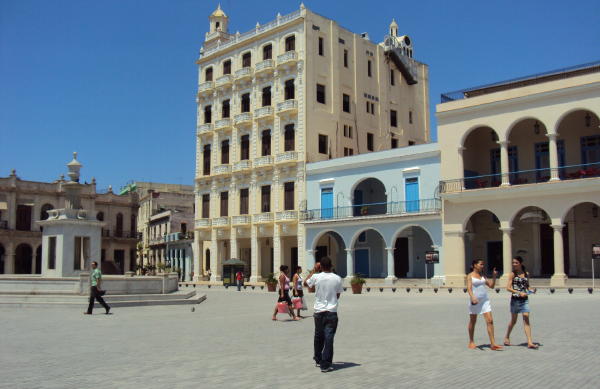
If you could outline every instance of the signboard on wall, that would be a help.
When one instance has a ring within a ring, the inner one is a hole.
[[[600,244],[592,244],[592,259],[600,259]]]
[[[425,262],[428,263],[439,263],[439,251],[426,251],[425,256]]]

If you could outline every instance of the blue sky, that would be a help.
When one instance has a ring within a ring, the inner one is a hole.
[[[194,175],[197,68],[195,64],[208,24],[207,16],[216,8],[217,1],[195,0],[106,0],[99,2],[75,0],[0,0],[0,177],[6,177],[14,167],[22,179],[48,181],[64,173],[72,151],[78,151],[84,167],[82,176],[88,181],[95,175],[100,189],[111,185],[116,188],[131,180],[192,184]],[[440,93],[593,61],[600,60],[600,2],[596,0],[559,1],[551,0],[509,1],[328,1],[306,0],[307,8],[333,19],[354,33],[368,32],[373,41],[381,41],[393,16],[398,21],[400,33],[411,35],[415,58],[430,65],[431,111],[439,101]],[[230,18],[230,30],[244,32],[275,18],[277,12],[285,14],[298,9],[300,1],[264,0],[258,1],[224,0],[220,4]]]

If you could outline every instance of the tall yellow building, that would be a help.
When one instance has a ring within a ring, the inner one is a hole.
[[[382,44],[371,42],[367,34],[355,34],[339,26],[336,22],[309,11],[302,4],[300,9],[244,33],[229,34],[229,17],[219,8],[209,16],[210,26],[198,61],[199,69],[196,164],[195,252],[198,279],[210,269],[211,281],[221,281],[224,261],[235,259],[244,261],[250,282],[259,282],[282,263],[293,267],[303,264],[304,230],[298,223],[298,211],[305,208],[305,163],[429,142],[428,67],[413,59],[413,47],[410,37],[398,35],[398,25],[393,21]]]

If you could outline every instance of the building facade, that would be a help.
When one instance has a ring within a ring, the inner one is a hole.
[[[409,36],[399,36],[397,23],[393,22],[383,43],[372,43],[366,34],[355,34],[302,6],[299,10],[241,34],[229,34],[229,18],[219,7],[209,18],[210,24],[199,61],[198,112],[197,116],[195,250],[202,258],[202,267],[196,274],[211,272],[212,281],[221,281],[223,261],[234,258],[245,262],[250,281],[259,282],[280,263],[304,263],[305,237],[299,222],[298,211],[306,209],[305,163],[429,142],[428,93],[428,66],[413,60],[413,46]]]
[[[534,277],[550,277],[552,285],[564,285],[567,277],[591,277],[591,248],[593,243],[600,243],[598,209],[600,205],[600,62],[442,95],[442,103],[437,105],[438,133],[442,155],[440,192],[444,203],[444,268],[447,285],[461,285],[472,259],[486,259],[488,271],[495,267],[506,275],[510,270],[512,257],[518,255],[524,258],[526,266]]]
[[[41,227],[36,222],[48,219],[48,211],[65,207],[65,193],[63,185],[67,183],[62,176],[57,180],[51,183],[21,180],[13,169],[9,177],[0,178],[0,274],[41,274],[42,252],[42,238]],[[137,195],[133,193],[121,196],[114,194],[110,188],[106,193],[97,193],[95,178],[89,183],[85,184],[81,194],[82,208],[91,211],[97,220],[106,223],[102,230],[101,257],[91,259],[100,262],[104,273],[109,274],[122,274],[126,271],[135,271],[136,264],[137,222]]]
[[[306,229],[307,266],[310,268],[325,255],[332,259],[336,273],[343,277],[350,277],[357,273],[372,279],[380,278],[391,284],[399,278],[436,278],[441,283],[443,279],[443,270],[441,202],[438,191],[440,160],[440,152],[437,144],[421,145],[307,164],[306,180],[308,210],[301,214],[301,219]],[[441,262],[434,264],[425,264],[425,254],[429,251],[438,251]]]

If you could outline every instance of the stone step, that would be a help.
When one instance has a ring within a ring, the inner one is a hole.
[[[194,290],[189,292],[172,294],[168,295],[109,295],[105,296],[105,301],[112,307],[146,306],[155,305],[169,305],[198,304],[206,299],[206,295],[202,294],[197,296]],[[35,296],[27,295],[23,296],[9,295],[11,296],[4,295],[0,297],[0,305],[23,306],[51,306],[55,305],[70,306],[86,306],[89,300],[89,296],[62,296],[58,295],[52,296]],[[95,307],[100,307],[99,303],[95,303]]]

